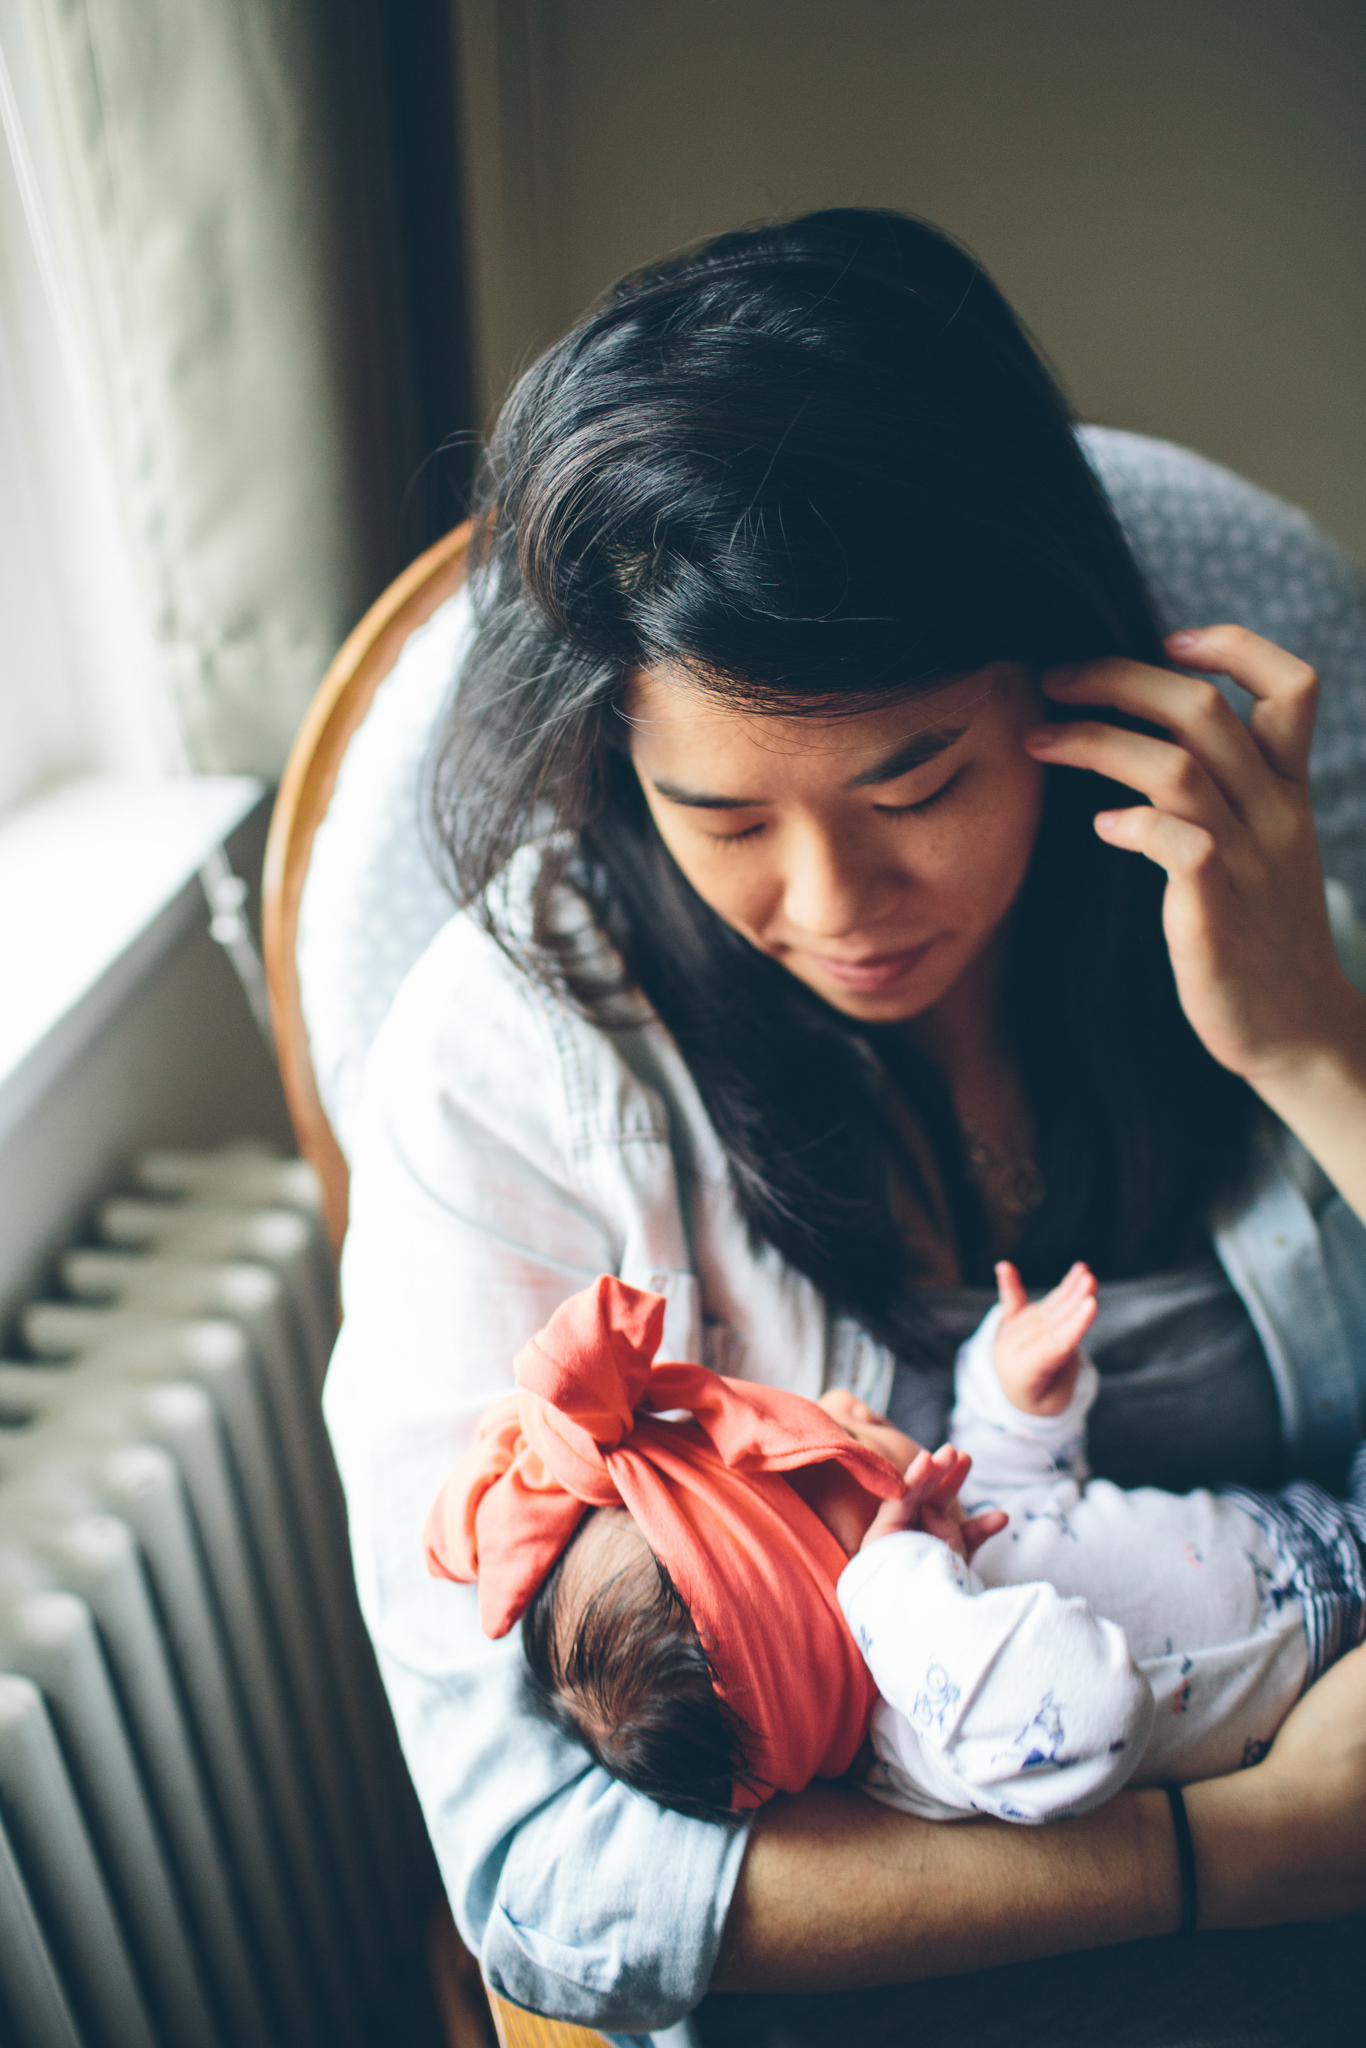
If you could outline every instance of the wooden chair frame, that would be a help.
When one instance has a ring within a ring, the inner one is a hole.
[[[349,1170],[319,1096],[301,1001],[296,954],[299,909],[316,833],[329,806],[346,748],[365,719],[379,686],[394,668],[406,640],[465,582],[473,526],[465,521],[422,554],[387,588],[344,642],[307,711],[281,778],[267,843],[263,887],[263,944],[270,1005],[284,1093],[300,1150],[320,1177],[327,1234],[334,1251],[339,1253],[347,1222]],[[450,2048],[487,2048],[489,2013],[502,2048],[601,2048],[598,2033],[535,2016],[488,1992],[484,2008],[478,1966],[462,1946],[444,1899],[428,1923],[426,1950],[433,1988]]]

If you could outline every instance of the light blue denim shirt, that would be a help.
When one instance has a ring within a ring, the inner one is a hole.
[[[605,1270],[667,1295],[665,1352],[812,1396],[836,1382],[881,1405],[891,1386],[892,1358],[857,1328],[832,1318],[813,1287],[769,1250],[754,1252],[735,1206],[719,1145],[678,1052],[657,1022],[609,1038],[522,978],[468,917],[445,926],[406,981],[374,1045],[355,1129],[351,1221],[343,1265],[345,1321],[326,1387],[326,1413],[346,1489],[360,1596],[457,1922],[495,1988],[521,2006],[625,2034],[669,2025],[706,1991],[745,1845],[744,1827],[683,1819],[617,1785],[524,1703],[518,1633],[491,1643],[479,1631],[475,1591],[429,1577],[420,1536],[426,1511],[485,1405],[510,1387],[512,1356],[562,1299]],[[1331,1480],[1357,1434],[1366,1377],[1366,1233],[1298,1147],[1268,1140],[1249,1199],[1218,1221],[1215,1244],[1261,1335],[1277,1384],[1293,1465]],[[1342,901],[1336,906],[1343,950],[1361,943]]]

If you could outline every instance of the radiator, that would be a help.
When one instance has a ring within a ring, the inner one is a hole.
[[[100,1207],[91,1238],[59,1260],[54,1298],[32,1303],[19,1319],[19,1357],[0,1362],[0,2037],[33,2048],[356,2048],[396,2041],[396,1986],[433,1887],[431,1862],[353,1593],[339,1486],[321,1424],[317,1397],[334,1329],[334,1277],[307,1168],[244,1147],[213,1154],[151,1153],[135,1165],[131,1192]]]

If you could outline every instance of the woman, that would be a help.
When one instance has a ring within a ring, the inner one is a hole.
[[[468,1594],[421,1581],[418,1528],[434,1489],[522,1344],[559,1301],[603,1269],[666,1294],[670,1351],[810,1394],[841,1384],[933,1440],[954,1342],[978,1319],[992,1259],[1006,1252],[1038,1284],[1084,1257],[1101,1277],[1099,1465],[1128,1482],[1274,1481],[1285,1459],[1337,1479],[1360,1424],[1332,1258],[1358,1248],[1342,1204],[1305,1199],[1316,1165],[1366,1214],[1366,1009],[1334,960],[1305,782],[1315,681],[1301,662],[1232,627],[1161,642],[1145,592],[1053,385],[998,293],[956,245],[912,219],[853,211],[740,234],[627,280],[523,378],[500,420],[486,473],[474,640],[436,775],[440,819],[466,909],[407,980],[372,1054],[344,1274],[347,1317],[326,1398],[351,1510],[362,1596],[456,1915],[495,1985],[529,2007],[616,2028],[665,2024],[715,1983],[750,1989],[867,1985],[1172,1929],[1182,1895],[1167,1800],[1138,1792],[1063,1830],[934,1829],[831,1786],[771,1806],[748,1832],[670,1815],[610,1782],[523,1704],[517,1642],[485,1643]],[[1189,1791],[1204,1925],[1252,1924],[1366,1903],[1366,1670],[1355,1656],[1310,1695],[1258,1770]],[[1172,669],[1230,673],[1254,700],[1246,731],[1213,687]]]

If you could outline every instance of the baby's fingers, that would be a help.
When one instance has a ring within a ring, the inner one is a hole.
[[[969,1455],[950,1444],[944,1444],[932,1456],[932,1489],[926,1496],[927,1502],[941,1508],[950,1504],[958,1495],[971,1469],[972,1462]]]
[[[931,1453],[923,1448],[907,1467],[903,1476],[903,1482],[906,1488],[905,1500],[912,1501],[918,1506],[927,1500],[934,1498],[939,1482],[939,1470]]]
[[[1007,1316],[1017,1313],[1028,1305],[1028,1295],[1017,1269],[1011,1262],[1003,1260],[997,1263],[994,1270],[998,1285],[999,1299],[1003,1311]]]
[[[1092,1294],[1069,1306],[1065,1314],[1060,1315],[1050,1331],[1058,1346],[1069,1353],[1075,1349],[1094,1321],[1098,1311],[1098,1303]]]
[[[861,1550],[886,1536],[919,1527],[921,1515],[920,1503],[908,1496],[899,1499],[882,1501],[860,1544]]]
[[[934,1504],[942,1506],[956,1495],[970,1467],[970,1459],[949,1444],[932,1454],[922,1449],[906,1469],[902,1479],[906,1489],[905,1500],[913,1501],[917,1507]]]
[[[887,1501],[880,1504],[875,1521],[882,1523],[886,1529],[899,1530],[918,1526],[920,1511],[919,1504],[909,1497],[903,1497],[899,1500]]]
[[[937,1507],[930,1505],[924,1509],[921,1519],[922,1531],[942,1542],[955,1553],[967,1561],[967,1552],[961,1523],[944,1513]]]
[[[1058,1285],[1049,1292],[1036,1307],[1046,1316],[1060,1315],[1081,1299],[1094,1297],[1097,1285],[1094,1275],[1084,1262],[1077,1261]]]
[[[1001,1510],[990,1510],[964,1520],[960,1527],[967,1557],[969,1561],[981,1545],[1008,1525],[1009,1515]]]

